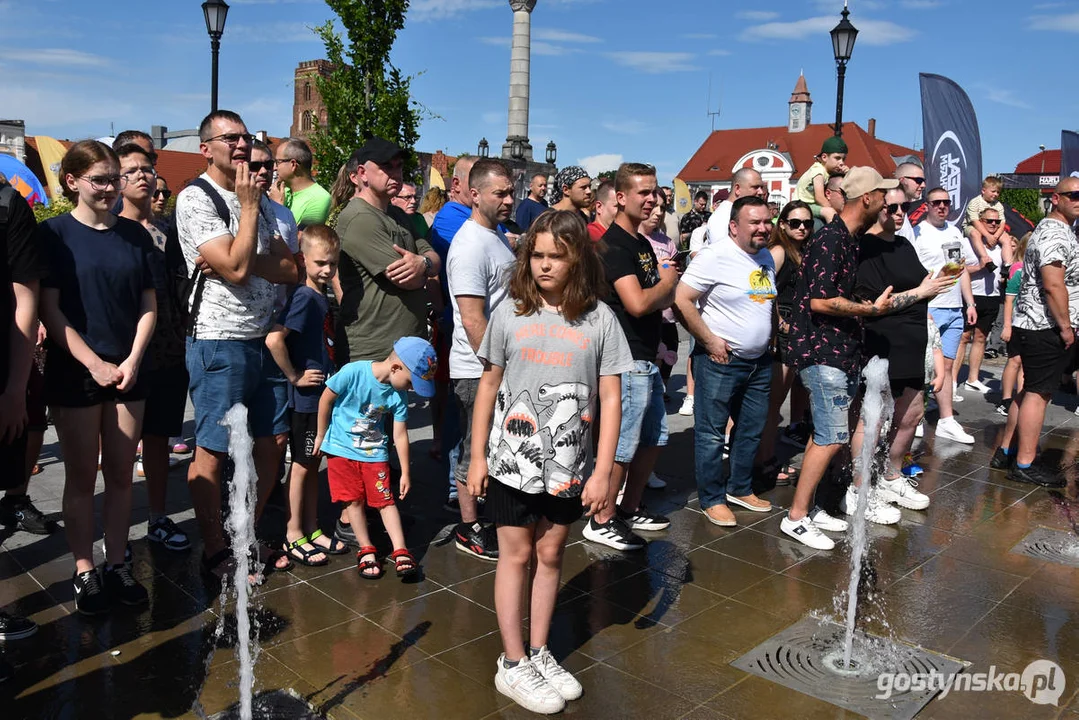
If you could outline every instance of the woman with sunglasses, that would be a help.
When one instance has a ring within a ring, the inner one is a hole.
[[[762,434],[757,460],[760,467],[757,475],[763,480],[763,487],[774,485],[789,485],[796,479],[797,469],[790,465],[780,466],[775,454],[775,447],[781,409],[787,395],[791,393],[790,426],[796,426],[805,417],[809,406],[806,390],[797,378],[795,369],[787,363],[782,350],[787,344],[788,323],[793,308],[795,278],[801,262],[801,246],[810,236],[814,222],[810,206],[804,202],[796,200],[786,204],[780,212],[769,242],[769,248],[776,265],[776,297],[775,304],[778,317],[768,419]]]
[[[51,274],[43,284],[41,318],[47,328],[49,348],[45,371],[47,399],[53,413],[65,467],[63,511],[67,539],[75,561],[74,585],[76,610],[85,615],[107,613],[111,601],[133,606],[148,602],[147,591],[132,576],[124,557],[130,521],[133,467],[144,414],[145,383],[139,371],[156,323],[156,295],[151,269],[153,241],[141,223],[111,214],[124,182],[115,152],[100,142],[89,140],[74,144],[61,161],[60,178],[65,196],[76,205],[71,212],[48,220],[38,227],[37,238],[48,259]],[[105,541],[105,568],[103,578],[98,576],[93,555],[94,497],[99,445],[104,486],[103,520]]]
[[[889,285],[893,292],[893,309],[888,315],[864,318],[866,359],[875,356],[888,360],[888,374],[894,400],[894,419],[889,436],[889,463],[875,492],[870,495],[866,518],[872,522],[892,525],[900,519],[899,511],[885,504],[893,502],[910,509],[924,510],[929,504],[929,497],[915,489],[915,481],[909,480],[900,473],[904,457],[910,450],[917,427],[924,413],[922,394],[925,382],[925,358],[928,335],[927,320],[929,301],[952,287],[959,278],[952,276],[931,277],[921,263],[913,245],[897,232],[905,220],[903,191],[898,188],[887,192],[884,207],[877,222],[861,240],[856,292],[861,298],[877,298]],[[863,427],[860,419],[852,440],[852,457],[858,457],[863,435]],[[848,495],[848,507],[853,510]]]
[[[167,220],[167,210],[168,202],[171,197],[172,193],[168,187],[167,182],[162,176],[155,176],[156,178],[154,191],[152,197],[151,209],[155,219]]]
[[[970,348],[968,376],[963,388],[983,394],[989,392],[990,388],[980,381],[980,371],[987,341],[1000,310],[1002,300],[1000,267],[1004,267],[1003,248],[1003,239],[995,232],[1004,221],[996,207],[987,207],[981,211],[979,220],[994,233],[982,236],[981,240],[988,263],[982,264],[980,269],[971,268],[971,282],[978,322],[965,329],[953,368],[953,387],[959,388],[958,377],[968,344]]]

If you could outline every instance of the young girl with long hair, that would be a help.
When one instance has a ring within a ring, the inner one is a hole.
[[[509,291],[512,301],[501,303],[492,315],[477,355],[486,365],[476,395],[472,432],[472,462],[468,476],[469,493],[487,498],[486,512],[497,528],[499,555],[495,578],[495,605],[504,651],[497,661],[496,688],[531,712],[555,713],[584,692],[578,681],[560,666],[546,646],[559,586],[563,554],[571,524],[583,516],[599,512],[606,504],[621,415],[620,374],[634,367],[628,344],[613,311],[598,299],[604,285],[604,272],[579,211],[554,211],[541,215],[521,240]],[[523,643],[521,603],[531,578],[529,647]],[[591,435],[597,396],[601,408],[598,446],[594,463]]]
[[[37,228],[37,239],[48,259],[50,275],[43,283],[41,317],[47,329],[49,347],[45,369],[47,401],[52,410],[65,467],[63,513],[67,538],[75,563],[74,585],[76,610],[85,615],[107,613],[111,601],[133,606],[148,602],[147,590],[134,580],[124,558],[130,522],[133,467],[144,414],[146,384],[140,369],[156,323],[155,284],[150,270],[153,240],[141,223],[111,214],[124,183],[116,153],[100,142],[87,140],[73,144],[61,161],[60,178],[64,194],[76,205],[71,212],[46,221]],[[94,523],[94,491],[100,447],[104,486],[103,520],[105,540],[105,571],[102,579],[98,576],[93,555]]]

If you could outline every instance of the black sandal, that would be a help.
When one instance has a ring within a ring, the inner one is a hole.
[[[329,561],[325,551],[320,547],[311,543],[307,536],[303,536],[292,542],[285,541],[282,549],[289,557],[306,566],[313,567],[319,567],[327,565]],[[313,544],[313,550],[307,550],[302,547],[306,544]],[[322,555],[322,560],[313,560],[312,558],[317,555]]]
[[[286,572],[292,569],[294,565],[288,554],[283,552],[263,543],[260,540],[252,549],[252,557],[257,558],[257,561],[262,564],[265,572]],[[277,567],[277,562],[280,557],[286,559],[286,565],[282,567]]]
[[[347,554],[349,549],[347,544],[335,537],[326,536],[321,529],[317,529],[307,536],[307,541],[317,547],[323,552],[332,555],[340,555]],[[327,546],[322,546],[314,542],[318,538],[324,536],[328,538],[330,544]]]
[[[396,574],[400,578],[408,578],[416,575],[419,571],[419,567],[414,556],[405,548],[394,550],[388,558],[395,563]]]
[[[373,546],[362,546],[357,553],[358,572],[361,578],[369,580],[377,580],[381,578],[383,574],[381,563],[377,561],[377,549]],[[362,558],[370,555],[373,559],[364,561]],[[377,573],[372,574],[367,571],[377,569]]]

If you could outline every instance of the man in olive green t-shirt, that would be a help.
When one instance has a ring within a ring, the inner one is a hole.
[[[331,205],[331,194],[312,180],[313,155],[309,147],[303,140],[291,138],[281,143],[276,150],[274,163],[277,169],[279,198],[273,198],[290,209],[299,229],[310,225],[325,224],[329,214]]]
[[[349,175],[358,191],[338,216],[336,229],[341,241],[339,273],[343,293],[337,339],[347,338],[347,344],[338,341],[335,357],[339,365],[349,361],[386,359],[398,339],[405,336],[427,337],[427,279],[438,275],[441,260],[425,239],[414,239],[411,233],[386,213],[391,200],[401,188],[404,150],[392,143],[375,136],[352,155],[348,163]]]

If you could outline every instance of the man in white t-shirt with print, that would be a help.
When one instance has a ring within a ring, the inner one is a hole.
[[[951,208],[950,194],[944,188],[934,188],[927,194],[928,210],[925,220],[915,226],[913,243],[922,264],[929,273],[941,271],[953,274],[962,272],[959,283],[930,301],[929,313],[940,333],[945,364],[943,388],[936,395],[939,411],[939,418],[936,429],[936,437],[966,444],[974,444],[975,438],[966,432],[953,416],[953,403],[963,400],[954,390],[952,369],[966,323],[973,326],[977,321],[970,275],[965,269],[968,263],[975,262],[968,268],[973,271],[979,270],[973,249],[961,232],[947,221]]]
[[[742,197],[753,196],[764,199],[767,195],[765,185],[759,172],[751,168],[742,168],[733,174],[731,191],[727,200],[722,201],[709,218],[707,225],[708,229],[706,243],[713,244],[729,238],[729,227],[732,213],[733,203]]]
[[[187,367],[190,377],[190,393],[195,415],[196,450],[188,472],[188,482],[204,546],[203,567],[220,578],[227,569],[229,554],[222,529],[220,484],[228,447],[228,430],[219,423],[234,404],[243,403],[249,411],[249,424],[254,440],[254,458],[258,479],[258,513],[271,492],[289,428],[286,403],[279,397],[288,392],[278,373],[268,373],[266,368],[277,368],[264,342],[274,320],[275,284],[296,284],[299,275],[291,253],[275,230],[275,219],[268,200],[249,170],[253,138],[238,114],[220,109],[207,116],[199,126],[200,150],[210,165],[200,179],[224,200],[230,214],[227,223],[204,188],[192,184],[178,195],[175,216],[180,244],[189,272],[203,268],[202,290],[191,292],[192,330],[187,340]]]
[[[769,350],[775,293],[775,263],[767,247],[772,228],[771,213],[765,200],[752,194],[733,201],[728,228],[730,242],[712,243],[700,251],[687,268],[676,290],[675,309],[685,327],[696,339],[693,362],[695,385],[695,469],[701,508],[711,523],[726,527],[737,525],[729,504],[760,513],[771,511],[771,503],[756,497],[751,488],[753,464],[768,412],[772,362]],[[724,437],[728,420],[733,413],[735,422],[730,444],[730,477],[723,469]]]
[[[473,166],[467,179],[472,202],[472,213],[451,240],[447,258],[448,288],[454,315],[453,335],[449,358],[450,377],[453,383],[460,416],[462,441],[460,456],[455,469],[461,520],[455,531],[456,546],[460,549],[482,559],[496,560],[498,555],[496,534],[493,527],[479,524],[476,498],[468,494],[467,479],[470,462],[472,416],[476,392],[483,372],[483,364],[476,356],[492,312],[506,296],[515,258],[507,239],[497,227],[509,218],[513,208],[513,181],[511,172],[505,164],[496,159],[479,159]]]

